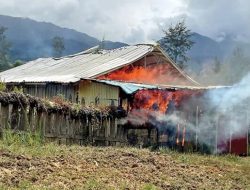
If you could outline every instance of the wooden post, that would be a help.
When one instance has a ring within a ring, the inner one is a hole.
[[[104,123],[105,130],[104,134],[105,138],[105,145],[107,146],[108,145],[108,141],[106,140],[108,136],[108,120],[106,117],[104,122],[105,124]]]
[[[29,107],[29,118],[28,116],[29,124],[29,130],[34,131],[36,126],[35,125],[35,109],[33,107]]]
[[[46,127],[48,124],[47,120],[48,122],[48,116],[47,112],[43,112],[42,115],[43,120],[42,127],[42,131],[41,129],[43,137],[46,142]]]
[[[39,124],[39,131],[42,139],[44,140],[44,135],[45,137],[44,130],[44,113],[42,112],[38,112]]]
[[[114,118],[114,136],[116,139],[117,135],[117,124],[118,126],[117,122],[117,118]]]
[[[52,119],[52,113],[47,113],[46,116],[46,121],[47,125],[45,125],[45,134],[48,135],[46,134],[51,134],[52,132],[51,133],[52,129],[51,130],[52,126],[52,121],[53,117]]]
[[[6,122],[5,125],[7,127],[11,129],[12,128],[11,123],[11,118],[13,106],[14,105],[10,104],[7,106],[7,114],[5,122]]]
[[[107,118],[106,120],[105,135],[105,143],[107,147],[109,144],[108,138],[110,137],[110,124],[111,126],[110,118]]]
[[[7,111],[7,107],[5,106],[1,106],[1,123],[2,129],[3,131],[6,127],[6,125],[7,121],[6,121],[8,116],[6,115],[8,115],[6,109]]]
[[[107,128],[108,136],[110,136],[110,132],[111,124],[111,118],[108,118],[108,124]]]
[[[86,119],[88,128],[89,136],[89,140],[92,146],[93,142],[93,128],[91,120],[90,122],[88,116],[86,116]]]
[[[28,121],[27,110],[27,106],[23,106],[22,112],[23,120],[23,127],[22,127],[24,131],[27,131],[28,127]]]
[[[156,128],[156,141],[157,147],[158,149],[160,144],[159,143],[160,133],[159,135],[159,130],[160,129]]]
[[[100,130],[102,127],[102,114],[100,117],[100,124],[97,128],[96,136],[99,137],[100,135]]]
[[[148,144],[150,147],[151,143],[151,130],[152,130],[150,126],[148,129]]]
[[[16,126],[18,130],[20,130],[21,116],[19,108],[21,107],[17,106],[17,111],[16,109],[18,119],[17,117],[17,126]]]
[[[66,115],[65,118],[65,129],[64,133],[67,137],[68,136],[70,124],[69,123],[69,115]]]
[[[62,131],[63,125],[62,127],[63,123],[63,114],[61,113],[62,114],[59,113],[57,114],[58,118],[58,128],[57,132],[59,136],[62,136]]]

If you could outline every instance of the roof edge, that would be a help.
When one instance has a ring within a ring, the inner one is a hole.
[[[189,76],[186,72],[181,69],[180,68],[170,57],[159,45],[156,45],[155,48],[161,52],[169,61],[183,76],[191,82],[196,85],[201,86],[201,84],[196,81]]]

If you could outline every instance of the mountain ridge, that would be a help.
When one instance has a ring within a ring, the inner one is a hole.
[[[53,57],[52,38],[56,36],[59,36],[64,38],[65,49],[62,56],[73,54],[80,52],[97,45],[100,45],[101,41],[94,37],[82,32],[78,32],[77,30],[58,26],[50,22],[38,21],[29,18],[0,15],[0,25],[9,28],[6,32],[7,39],[11,42],[12,46],[10,52],[10,56],[13,61],[18,59],[28,61],[41,57]],[[198,70],[203,67],[203,65],[213,61],[215,58],[221,61],[232,54],[235,48],[242,47],[248,51],[250,51],[250,44],[244,43],[236,42],[230,38],[226,38],[219,42],[206,36],[194,32],[191,38],[191,40],[195,42],[192,48],[188,51],[187,55],[191,58],[188,63],[194,70]],[[122,42],[104,41],[103,45],[105,49],[113,49],[128,45],[128,44]]]
[[[12,44],[10,52],[10,57],[15,60],[16,59],[20,59],[26,61],[32,60],[41,57],[52,57],[53,53],[52,45],[51,45],[53,37],[59,36],[64,38],[65,49],[62,56],[76,53],[87,49],[100,44],[100,40],[97,39],[85,33],[79,32],[73,29],[70,29],[58,26],[52,23],[36,21],[28,18],[18,17],[13,17],[2,15],[0,15],[0,26],[3,26],[7,28],[6,34],[7,38]],[[106,45],[109,49],[115,48],[128,45],[125,43],[119,42],[105,41],[104,46]]]

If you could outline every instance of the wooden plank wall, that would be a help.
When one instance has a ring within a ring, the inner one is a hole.
[[[24,84],[14,85],[15,86],[24,88],[23,89],[24,93],[29,94],[36,97],[43,98],[51,99],[56,96],[62,96],[66,99],[64,100],[69,100],[73,102],[79,101],[78,97],[77,96],[78,89],[78,85],[77,83],[73,84],[73,83],[68,84],[54,83],[26,83],[28,84]],[[8,86],[13,88],[14,87],[11,85],[6,85]]]
[[[0,134],[4,133],[4,129],[10,129],[17,132],[20,131],[29,131],[34,132],[39,130],[46,141],[54,141],[60,144],[77,144],[82,145],[86,144],[95,145],[125,145],[127,142],[127,136],[124,130],[121,126],[117,124],[118,119],[111,116],[105,117],[98,117],[93,115],[89,115],[78,117],[77,118],[70,114],[59,113],[38,112],[36,108],[28,107],[23,107],[15,106],[11,104],[7,105],[2,105],[0,102]]]
[[[119,102],[119,87],[117,87],[100,83],[88,81],[81,81],[79,87],[79,99],[81,102],[81,104],[83,104],[87,106],[93,105],[96,106],[109,106],[113,104],[114,106],[118,106]]]

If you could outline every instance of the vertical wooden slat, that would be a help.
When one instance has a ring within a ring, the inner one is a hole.
[[[10,128],[11,130],[11,116],[12,114],[13,104],[9,104],[7,107],[7,114],[6,127]]]
[[[105,138],[107,139],[109,137],[110,129],[110,120],[109,119],[111,118],[106,118],[105,121]],[[106,146],[110,143],[106,140],[105,143]]]

